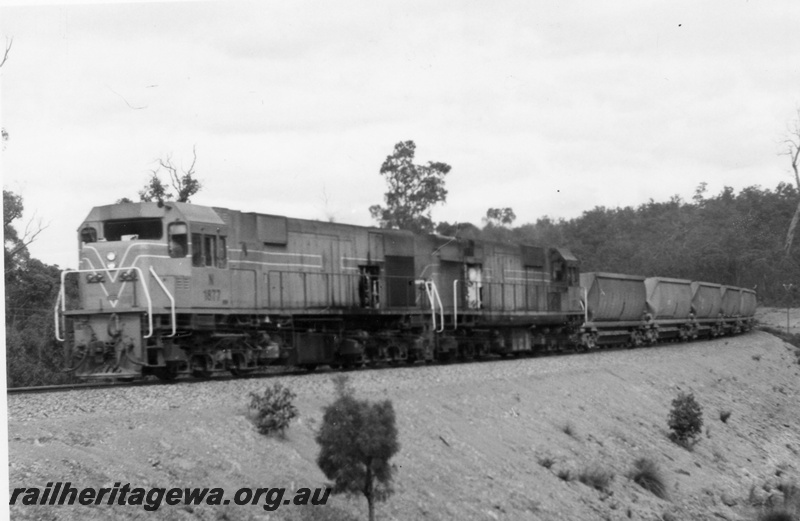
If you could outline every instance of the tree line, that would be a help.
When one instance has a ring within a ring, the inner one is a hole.
[[[582,272],[597,271],[699,280],[756,289],[761,303],[779,305],[798,302],[800,281],[800,267],[797,244],[785,251],[787,226],[792,220],[800,195],[792,185],[780,182],[774,189],[750,186],[737,193],[730,187],[724,187],[719,194],[708,196],[705,183],[701,183],[690,202],[675,195],[665,202],[650,201],[637,207],[609,208],[598,206],[573,219],[554,219],[547,217],[515,227],[487,218],[482,229],[469,223],[440,223],[436,229],[441,233],[469,238],[504,242],[546,245],[569,248],[581,261]]]

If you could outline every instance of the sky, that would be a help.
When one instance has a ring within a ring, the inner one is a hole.
[[[77,228],[93,206],[110,204],[125,196],[135,200],[161,157],[187,169],[196,149],[196,174],[204,186],[191,202],[242,210],[372,226],[368,207],[382,203],[386,186],[379,167],[398,141],[413,140],[417,145],[415,162],[441,161],[453,166],[446,179],[447,203],[433,209],[433,220],[480,223],[489,207],[512,207],[519,225],[546,216],[569,219],[598,206],[625,207],[678,195],[688,201],[702,181],[714,195],[725,186],[774,188],[779,182],[793,183],[788,157],[779,155],[800,101],[800,2],[694,1],[397,1],[206,2],[0,5],[0,44],[13,37],[9,59],[0,70],[0,123],[10,136],[0,156],[3,187],[23,196],[26,212],[16,228],[39,224],[46,227],[29,249],[34,257],[65,268],[77,266]]]

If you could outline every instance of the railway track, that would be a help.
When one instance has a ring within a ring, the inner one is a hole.
[[[8,388],[7,394],[12,395],[67,392],[67,391],[91,389],[187,385],[214,382],[234,381],[271,378],[283,376],[296,376],[310,374],[308,370],[294,368],[289,370],[256,373],[236,376],[227,374],[205,378],[184,377],[170,381],[161,380],[154,378],[145,380],[127,381],[107,381],[85,382],[72,384]],[[611,347],[605,347],[587,352],[576,350],[547,351],[536,353],[526,353],[519,357],[530,358],[538,358],[556,356],[566,356],[580,354],[600,353],[621,350],[634,349],[629,346],[618,345]],[[316,373],[332,373],[371,370],[378,370],[396,366],[384,364],[376,364],[353,369],[316,369]],[[464,363],[485,363],[495,361],[508,360],[508,357],[492,356],[486,358],[467,360],[457,360],[437,363],[441,365],[448,365]],[[652,346],[642,347],[636,349],[657,349],[671,346],[675,342],[663,342]],[[715,339],[700,339],[692,342],[696,343],[712,341]],[[761,330],[760,327],[753,330]]]
[[[308,373],[304,370],[292,370],[290,371],[235,376],[231,375],[217,376],[209,378],[193,378],[189,377],[168,381],[153,379],[130,381],[107,381],[85,382],[71,384],[23,387],[7,388],[7,394],[11,395],[68,392],[74,390],[78,391],[89,389],[170,386],[189,384],[199,384],[212,381],[218,382],[264,378],[269,378],[279,376],[290,376]]]

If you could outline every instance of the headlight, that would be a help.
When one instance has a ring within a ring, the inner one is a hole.
[[[111,252],[107,253],[106,257],[108,261],[113,261],[116,259],[116,255],[114,252]]]
[[[137,275],[135,271],[134,270],[131,270],[123,272],[120,275],[120,279],[123,281],[136,281],[137,279]]]

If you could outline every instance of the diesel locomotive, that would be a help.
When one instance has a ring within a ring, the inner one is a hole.
[[[377,363],[395,364],[512,355],[568,347],[589,348],[620,344],[640,345],[673,338],[683,340],[743,331],[752,326],[755,292],[713,284],[597,273],[581,274],[578,260],[568,249],[473,240],[301,219],[175,202],[125,203],[94,207],[78,229],[79,269],[63,271],[55,313],[56,338],[64,342],[65,369],[84,379],[101,378],[131,379],[151,375],[168,380],[184,374],[205,377],[222,372],[244,374],[279,365],[313,369],[321,365],[348,367]]]

